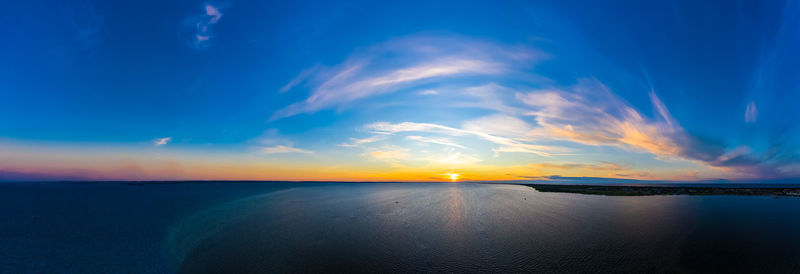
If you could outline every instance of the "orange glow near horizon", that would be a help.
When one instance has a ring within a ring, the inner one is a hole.
[[[187,149],[170,149],[147,147],[138,149],[103,145],[91,145],[73,146],[63,144],[45,145],[0,142],[0,159],[1,171],[23,178],[62,178],[76,180],[254,180],[299,181],[340,181],[447,182],[546,179],[551,175],[582,177],[602,177],[636,179],[697,179],[697,175],[687,171],[685,177],[669,177],[676,175],[670,170],[652,170],[648,173],[618,165],[608,164],[580,164],[557,162],[503,165],[468,163],[457,164],[458,169],[439,163],[437,158],[427,162],[403,164],[397,160],[376,160],[363,156],[334,162],[316,155],[300,154],[295,157],[276,160],[275,156],[250,152],[228,153],[216,151],[209,152]],[[412,159],[419,159],[423,156],[407,156]]]

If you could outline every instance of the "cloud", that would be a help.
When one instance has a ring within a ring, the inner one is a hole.
[[[303,83],[304,82],[321,68],[319,65],[316,65],[310,68],[309,68],[302,71],[294,78],[280,89],[279,92],[282,93],[286,92]]]
[[[503,114],[496,114],[482,117],[465,122],[462,126],[463,129],[470,131],[479,131],[490,132],[494,135],[517,138],[524,138],[531,133],[534,129],[530,124],[516,117]]]
[[[426,90],[423,90],[418,92],[419,95],[437,95],[439,94],[438,91],[430,89]]]
[[[781,167],[797,159],[780,160],[775,157],[759,157],[746,147],[738,147],[730,150],[720,143],[695,137],[685,130],[671,115],[666,106],[652,90],[649,95],[657,115],[653,118],[646,117],[595,79],[585,79],[569,89],[548,89],[516,94],[518,99],[534,109],[526,114],[533,117],[539,126],[533,130],[534,137],[559,139],[589,145],[606,145],[619,147],[624,149],[651,153],[663,159],[682,159],[699,162],[708,166],[735,172],[743,176],[781,177]]]
[[[614,94],[605,86],[595,80],[583,80],[569,91],[552,89],[517,94],[520,100],[534,109],[527,114],[534,117],[540,127],[540,135],[591,145],[611,145],[634,150],[644,151],[663,156],[685,156],[681,142],[686,136],[682,129],[674,123],[668,112],[655,94],[651,94],[652,103],[659,109],[660,121],[647,118]]]
[[[202,11],[204,12],[191,18],[192,27],[194,28],[192,40],[196,48],[205,48],[210,46],[210,40],[214,37],[213,32],[213,27],[219,22],[223,15],[222,10],[228,6],[227,4],[213,4],[207,2],[203,4]]]
[[[516,92],[510,88],[502,86],[492,82],[484,85],[470,87],[463,89],[460,93],[464,98],[465,102],[459,102],[456,106],[493,110],[506,115],[519,115],[525,112],[521,109],[508,104],[514,101],[513,94]]]
[[[222,14],[219,9],[219,8],[215,6],[210,4],[206,4],[205,6],[206,14],[211,17],[208,21],[209,24],[216,24],[222,16]]]
[[[349,143],[343,143],[338,145],[338,146],[347,147],[356,147],[365,144],[377,142],[385,139],[387,137],[383,136],[378,135],[380,136],[373,136],[366,138],[359,139],[355,138],[350,138],[351,142]]]
[[[171,141],[173,139],[170,137],[165,137],[163,138],[159,138],[153,141],[153,143],[157,146],[161,146],[165,145]]]
[[[292,153],[309,154],[313,154],[313,152],[311,151],[306,150],[297,148],[290,146],[279,145],[275,146],[262,148],[262,153],[269,154],[283,154]]]
[[[756,122],[758,114],[755,102],[751,101],[752,102],[749,102],[746,108],[745,115],[745,122],[749,123],[753,123]]]
[[[438,144],[442,145],[455,147],[460,148],[466,148],[463,146],[455,143],[446,138],[434,138],[419,136],[407,136],[406,139],[422,142],[429,143]]]
[[[310,72],[305,71],[286,85],[282,91],[290,89],[306,78],[311,86],[311,95],[303,101],[295,103],[274,113],[273,119],[285,118],[303,113],[311,113],[321,110],[338,106],[369,97],[392,92],[429,81],[441,79],[476,76],[501,75],[507,76],[515,72],[512,68],[531,63],[542,58],[541,54],[528,48],[504,46],[477,40],[450,37],[448,38],[417,36],[393,40],[353,54],[342,63],[333,67],[316,69]]]
[[[251,140],[253,144],[252,148],[257,150],[264,154],[289,154],[293,153],[302,154],[313,154],[315,152],[294,147],[294,141],[289,137],[281,134],[278,129],[266,129],[261,135]]]
[[[440,160],[439,159],[439,163],[452,165],[469,164],[473,164],[482,161],[482,160],[473,156],[467,155],[465,155],[460,152],[455,152]]]
[[[501,152],[519,152],[530,153],[542,156],[550,156],[549,151],[559,150],[560,148],[555,147],[530,144],[510,138],[497,136],[480,131],[476,131],[461,129],[430,123],[424,123],[404,122],[395,124],[384,122],[378,122],[365,126],[370,130],[376,133],[389,135],[402,132],[428,132],[446,134],[456,136],[461,136],[465,135],[474,136],[493,143],[501,145]]]

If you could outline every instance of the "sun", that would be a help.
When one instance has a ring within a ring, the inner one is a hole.
[[[456,173],[448,172],[444,174],[451,182],[455,182],[459,180],[460,176],[460,174]]]

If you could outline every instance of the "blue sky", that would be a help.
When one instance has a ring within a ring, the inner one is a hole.
[[[800,5],[795,1],[572,1],[438,1],[434,2],[300,1],[139,1],[131,4],[112,1],[27,1],[6,4],[7,16],[0,18],[0,32],[5,42],[0,45],[0,110],[0,174],[13,178],[126,179],[241,179],[462,180],[547,178],[555,175],[645,179],[692,180],[715,178],[789,178],[798,176],[798,100]]]

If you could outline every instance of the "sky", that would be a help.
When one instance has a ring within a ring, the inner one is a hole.
[[[749,180],[800,178],[800,80],[800,5],[799,1],[195,1],[33,1],[4,2],[5,15],[0,18],[0,169],[0,180],[225,180],[424,181],[535,180],[578,177],[689,181],[714,179]]]

